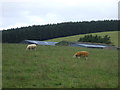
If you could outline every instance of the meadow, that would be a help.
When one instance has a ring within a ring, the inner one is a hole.
[[[110,31],[108,32],[102,32],[94,33],[90,33],[88,34],[97,35],[104,36],[105,35],[109,35],[111,40],[113,44],[113,45],[118,46],[119,46],[120,44],[118,45],[118,33],[120,33],[120,31]],[[87,34],[81,34],[79,35],[70,36],[66,37],[56,38],[53,39],[47,40],[46,41],[58,42],[63,41],[73,41],[77,42],[78,41],[80,37],[84,37],[84,35],[89,35]]]
[[[3,44],[2,49],[2,77],[2,87],[5,88],[117,88],[118,86],[118,52],[117,50],[113,50],[86,48],[77,47],[57,46],[44,46],[38,45],[37,50],[25,51],[27,44]],[[89,56],[87,61],[83,58],[78,59],[72,57],[74,53],[81,50],[85,50],[91,53],[90,54]]]

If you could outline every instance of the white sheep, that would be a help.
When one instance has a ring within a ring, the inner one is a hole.
[[[32,50],[36,49],[37,45],[35,44],[31,44],[27,46],[26,50],[27,50],[34,49]]]

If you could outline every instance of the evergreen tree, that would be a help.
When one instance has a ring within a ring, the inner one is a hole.
[[[13,28],[5,30],[2,31],[2,42],[4,43],[8,42],[6,43],[18,43],[22,41],[27,39],[36,40],[46,40],[54,38],[69,36],[71,36],[81,34],[94,33],[98,32],[111,31],[118,31],[118,20],[106,20],[102,21],[91,21],[75,22],[69,22],[53,24],[41,25],[36,25],[25,27],[17,28]],[[91,41],[96,41],[97,43],[97,39],[91,38],[91,34],[90,36],[86,36],[85,41],[88,41],[86,42],[93,40]],[[96,35],[96,38],[98,38],[98,42],[99,41],[103,42],[99,36],[98,37]],[[108,39],[107,35],[105,38]]]
[[[86,35],[78,40],[78,42],[86,42],[99,43],[111,44],[112,43],[110,39],[110,36],[106,35],[104,37],[96,35],[94,37],[91,33],[90,35]]]

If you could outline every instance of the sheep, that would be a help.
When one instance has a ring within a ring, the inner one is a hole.
[[[80,58],[81,56],[86,58],[85,59],[86,61],[88,58],[89,53],[86,51],[78,51],[80,52],[76,52],[73,56],[74,57]]]
[[[35,44],[31,44],[27,46],[26,50],[35,49],[36,49],[37,45]]]

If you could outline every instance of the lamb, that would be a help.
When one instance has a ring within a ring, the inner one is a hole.
[[[85,57],[86,61],[88,58],[89,53],[86,51],[78,51],[80,52],[76,52],[73,56],[74,57],[80,58],[81,57]]]
[[[27,46],[26,50],[35,49],[36,49],[37,45],[35,44],[31,44]]]

